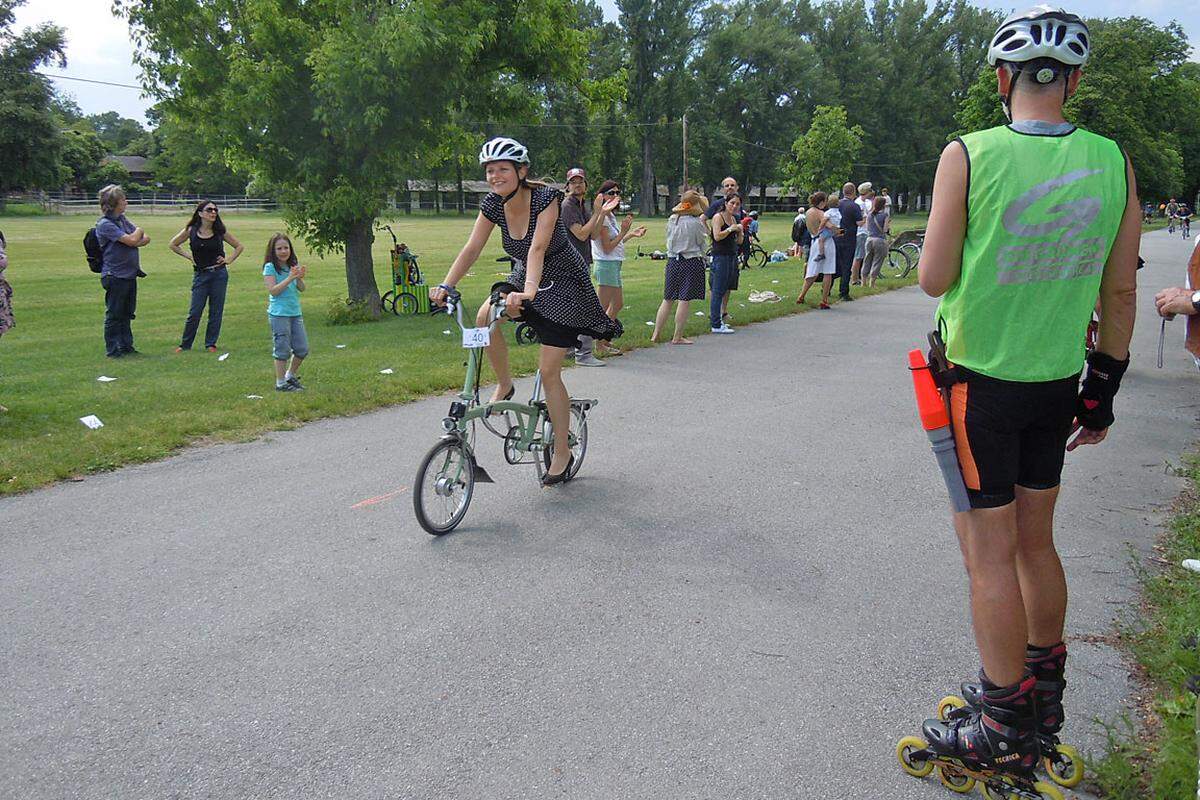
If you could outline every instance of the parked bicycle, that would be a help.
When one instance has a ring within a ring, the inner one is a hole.
[[[924,229],[916,231],[906,231],[898,235],[890,245],[887,255],[887,263],[886,276],[894,278],[906,278],[919,262],[925,235]]]
[[[452,531],[464,518],[472,500],[476,484],[495,482],[476,459],[477,428],[479,424],[502,440],[503,457],[509,465],[534,463],[538,482],[549,469],[555,433],[543,398],[540,372],[535,376],[533,392],[528,402],[510,400],[481,403],[479,387],[484,350],[504,310],[504,299],[495,286],[492,293],[487,327],[471,328],[463,326],[463,302],[459,292],[450,289],[444,311],[454,320],[463,334],[463,345],[469,352],[463,389],[442,421],[443,435],[419,464],[413,490],[414,512],[421,527],[431,535],[440,536]],[[568,477],[573,479],[583,464],[588,444],[588,412],[598,404],[598,400],[571,398],[571,429],[568,436],[571,458]]]

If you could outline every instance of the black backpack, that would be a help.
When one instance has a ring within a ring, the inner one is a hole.
[[[95,227],[91,227],[87,232],[83,238],[83,245],[88,265],[90,269],[93,273],[101,273],[103,265],[103,251],[95,231]]]

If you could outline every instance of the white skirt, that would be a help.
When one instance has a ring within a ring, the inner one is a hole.
[[[805,278],[814,278],[820,275],[836,274],[837,270],[836,261],[836,247],[833,239],[829,238],[825,240],[826,257],[821,261],[816,260],[820,251],[820,244],[815,238],[809,248],[809,256],[806,269]]]

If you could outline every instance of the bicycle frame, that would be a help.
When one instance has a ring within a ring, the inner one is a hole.
[[[466,443],[470,449],[474,449],[473,432],[469,424],[480,420],[488,430],[502,438],[508,438],[509,431],[497,431],[487,419],[492,415],[514,414],[519,437],[513,442],[513,448],[521,452],[541,451],[547,445],[538,438],[537,425],[544,409],[538,404],[542,396],[542,384],[540,372],[535,375],[533,392],[528,402],[505,400],[480,404],[476,386],[483,359],[483,347],[471,347],[462,390],[459,394],[459,402],[452,403],[450,414],[442,422],[447,435],[455,436]],[[464,329],[462,318],[462,303],[460,297],[448,301],[447,313],[452,313],[460,330]],[[503,305],[493,304],[489,314],[489,331],[495,334],[503,309]]]

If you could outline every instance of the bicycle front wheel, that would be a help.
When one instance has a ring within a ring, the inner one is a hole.
[[[578,472],[582,465],[587,452],[588,438],[588,432],[586,415],[582,409],[576,406],[571,407],[571,429],[569,439],[569,444],[574,461],[571,465],[568,478],[573,478]],[[542,441],[545,445],[539,465],[539,480],[550,468],[552,456],[551,443],[555,437],[552,424],[547,415],[544,419],[542,427]]]
[[[897,248],[890,248],[887,253],[887,258],[886,277],[889,277],[898,279],[906,277],[912,267],[911,263],[903,251]]]
[[[412,315],[417,313],[419,308],[419,303],[417,298],[413,293],[404,292],[397,295],[394,305],[397,314],[402,314]]]
[[[921,246],[913,242],[907,242],[898,248],[903,252],[910,262],[910,269],[915,267],[919,262],[922,250]]]
[[[421,527],[431,535],[438,536],[448,533],[458,525],[465,515],[472,499],[475,481],[473,456],[463,441],[453,438],[440,440],[426,455],[418,468],[413,490],[414,511]]]
[[[765,249],[759,248],[756,247],[752,252],[750,258],[755,267],[760,268],[765,268],[768,262],[768,255]]]

